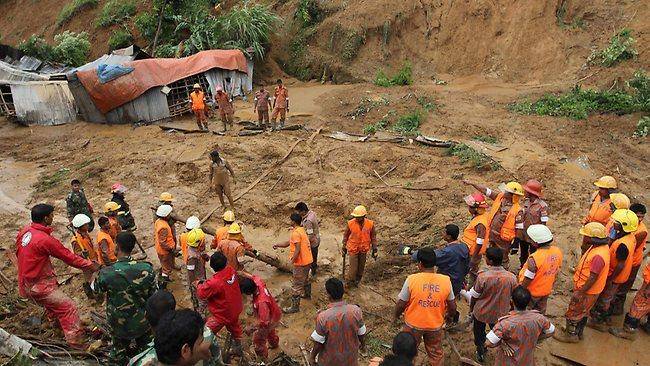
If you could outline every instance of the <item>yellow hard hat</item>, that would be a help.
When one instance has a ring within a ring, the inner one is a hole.
[[[205,238],[205,233],[199,228],[195,228],[190,231],[187,235],[187,245],[193,247],[198,247]]]
[[[223,215],[222,217],[224,221],[229,222],[234,222],[235,220],[235,216],[232,210],[227,210]]]
[[[500,190],[504,192],[508,192],[512,194],[520,196],[524,196],[525,194],[522,185],[517,182],[512,181],[505,184],[502,183],[499,187]]]
[[[115,202],[114,202],[110,201],[112,202],[108,202],[104,205],[104,209],[105,213],[108,213],[118,211],[121,206]]]
[[[365,217],[367,214],[367,209],[363,205],[359,205],[355,207],[351,214],[351,216],[356,218],[359,217]]]
[[[228,231],[228,234],[240,234],[241,232],[241,228],[239,224],[234,222],[234,223],[231,224]]]
[[[198,89],[202,88],[201,87],[200,84],[197,83],[193,85],[193,88]]]
[[[583,236],[603,239],[607,238],[607,235],[605,226],[598,222],[590,222],[580,228],[579,233]]]
[[[637,230],[639,222],[637,215],[632,211],[628,209],[618,209],[611,215],[611,219],[619,223],[622,227],[624,232],[631,233]]]
[[[594,181],[594,185],[600,188],[615,189],[617,188],[617,182],[614,177],[608,176],[604,176],[600,178],[595,182]]]
[[[630,200],[625,194],[621,193],[611,193],[609,197],[611,202],[615,207],[617,209],[629,209],[631,204]]]
[[[167,192],[164,192],[160,194],[159,200],[165,202],[171,202],[175,200],[173,195],[171,193]]]

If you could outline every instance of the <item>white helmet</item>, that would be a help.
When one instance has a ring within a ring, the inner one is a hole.
[[[160,205],[156,211],[156,215],[159,217],[165,218],[169,216],[173,210],[172,206],[168,205]]]
[[[92,221],[91,220],[87,215],[83,214],[79,214],[75,215],[72,221],[72,225],[76,228],[79,228],[86,224],[90,223]]]
[[[186,228],[187,230],[191,230],[195,229],[200,228],[201,224],[201,222],[199,218],[195,216],[190,216],[186,221]]]
[[[540,244],[549,242],[553,240],[553,236],[549,228],[545,225],[540,224],[536,224],[528,227],[527,232],[528,236],[536,243]]]

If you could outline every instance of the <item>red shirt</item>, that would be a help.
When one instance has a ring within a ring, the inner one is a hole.
[[[225,323],[229,323],[238,321],[239,316],[243,309],[242,298],[235,270],[231,266],[226,266],[227,267],[215,274],[208,280],[198,285],[197,292],[199,299],[207,301],[209,311],[216,319]]]
[[[50,284],[53,291],[58,285],[50,259],[50,255],[61,260],[70,266],[81,269],[90,268],[93,264],[93,262],[76,255],[68,249],[64,247],[62,243],[51,235],[53,228],[37,223],[32,223],[19,231],[16,240],[16,253],[18,264],[18,274],[19,290],[21,295],[25,296],[32,286],[38,283]]]
[[[257,288],[257,292],[253,297],[253,306],[254,312],[259,322],[259,327],[264,328],[278,324],[281,318],[282,312],[276,301],[269,291],[261,278],[257,276],[252,276],[252,279]]]

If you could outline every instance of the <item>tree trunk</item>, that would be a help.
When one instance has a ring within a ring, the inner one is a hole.
[[[155,33],[151,51],[151,55],[155,58],[155,51],[157,47],[158,39],[160,32],[162,24],[162,20],[164,15],[164,11],[167,4],[168,0],[164,0],[162,5],[159,11],[158,18],[157,28]]]

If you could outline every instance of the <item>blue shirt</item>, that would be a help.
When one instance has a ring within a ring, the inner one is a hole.
[[[465,277],[469,271],[469,249],[466,244],[459,242],[448,243],[444,248],[435,250],[436,258],[436,265],[438,268],[438,273],[444,274],[450,277],[454,294],[458,295],[462,287]]]

